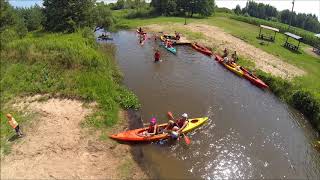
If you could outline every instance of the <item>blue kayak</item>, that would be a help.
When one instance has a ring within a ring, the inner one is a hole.
[[[169,48],[165,46],[163,42],[161,42],[161,46],[168,50],[170,52],[174,54],[176,54],[176,48],[173,47]]]

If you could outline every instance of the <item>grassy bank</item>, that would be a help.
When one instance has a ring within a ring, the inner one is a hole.
[[[51,94],[59,97],[76,98],[88,102],[94,101],[98,103],[98,109],[93,116],[89,117],[85,123],[85,125],[102,128],[114,125],[117,121],[119,108],[139,108],[138,98],[120,84],[122,77],[115,63],[115,48],[111,45],[100,46],[96,43],[94,38],[90,29],[86,29],[72,34],[52,34],[37,32],[28,34],[28,36],[22,39],[16,39],[4,45],[1,54],[1,77],[0,81],[1,105],[1,143],[3,147],[8,137],[14,134],[9,126],[4,115],[9,112],[13,113],[18,122],[23,122],[33,118],[25,116],[24,112],[15,112],[8,104],[8,102],[18,96],[23,96],[37,94]]]
[[[302,50],[304,48],[310,48],[310,46],[303,43],[301,45],[300,53],[294,53],[282,46],[285,40],[285,36],[282,34],[277,34],[275,43],[270,43],[262,45],[260,40],[256,38],[259,32],[259,27],[254,25],[232,19],[230,15],[222,13],[218,13],[214,16],[203,19],[195,18],[186,20],[189,23],[193,22],[198,23],[202,23],[219,27],[223,29],[226,32],[270,54],[274,55],[284,61],[294,65],[305,71],[307,74],[301,77],[297,77],[290,81],[279,78],[256,69],[256,73],[269,84],[272,91],[279,97],[291,105],[299,110],[307,116],[313,125],[320,131],[320,70],[320,58],[309,55]],[[153,24],[179,23],[184,24],[184,18],[170,17],[143,18],[131,19],[130,20],[125,18],[126,11],[113,11],[114,15],[118,20],[118,26],[122,28],[135,28],[141,26]],[[203,39],[207,38],[200,33],[189,32],[185,29],[176,29],[192,40]],[[254,63],[247,59],[243,58],[238,62],[247,67],[248,65],[251,69],[255,69]]]

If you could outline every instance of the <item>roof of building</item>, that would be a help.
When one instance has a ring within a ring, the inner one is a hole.
[[[259,26],[262,28],[267,29],[277,32],[279,32],[279,29],[268,26],[262,25]]]
[[[288,32],[285,32],[284,34],[297,40],[301,40],[303,38],[299,36]]]

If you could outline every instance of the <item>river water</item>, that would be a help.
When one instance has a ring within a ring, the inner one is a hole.
[[[114,43],[117,47],[117,59],[119,67],[125,76],[123,83],[137,95],[142,105],[141,115],[144,123],[148,123],[149,119],[154,116],[161,122],[167,122],[166,112],[171,111],[178,117],[185,112],[191,117],[199,117],[208,116],[209,120],[204,126],[188,134],[192,144],[186,145],[183,140],[176,142],[170,142],[163,144],[147,144],[138,146],[142,149],[144,166],[153,176],[159,179],[178,178],[229,179],[265,178],[270,179],[278,178],[285,179],[318,179],[320,175],[320,154],[313,148],[311,143],[316,139],[316,135],[303,115],[282,102],[270,92],[262,90],[254,86],[247,81],[234,75],[212,59],[195,51],[187,46],[177,46],[177,55],[172,54],[161,47],[153,40],[147,40],[144,45],[140,46],[136,33],[127,31],[121,31],[113,35]],[[153,63],[153,56],[155,47],[160,50],[163,63]]]

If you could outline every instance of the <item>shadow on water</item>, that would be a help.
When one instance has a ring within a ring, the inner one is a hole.
[[[117,60],[121,71],[125,74],[124,81],[125,85],[137,95],[142,105],[141,112],[130,112],[130,128],[142,127],[142,123],[147,123],[149,118],[156,117],[159,123],[167,122],[166,111],[174,112],[176,117],[185,112],[191,117],[198,117],[209,116],[209,121],[198,129],[188,134],[192,144],[187,146],[183,141],[134,145],[132,152],[142,168],[152,173],[152,177],[159,179],[187,178],[220,179],[255,179],[259,178],[274,179],[317,179],[320,175],[320,155],[311,144],[316,138],[316,134],[312,129],[304,116],[282,102],[268,91],[262,91],[254,86],[249,82],[231,73],[215,61],[195,51],[191,47],[177,46],[177,56],[169,53],[152,40],[148,40],[141,46],[135,32],[122,31],[112,34],[114,39],[113,43],[117,46]],[[159,63],[153,63],[154,50],[159,48],[163,62]]]

